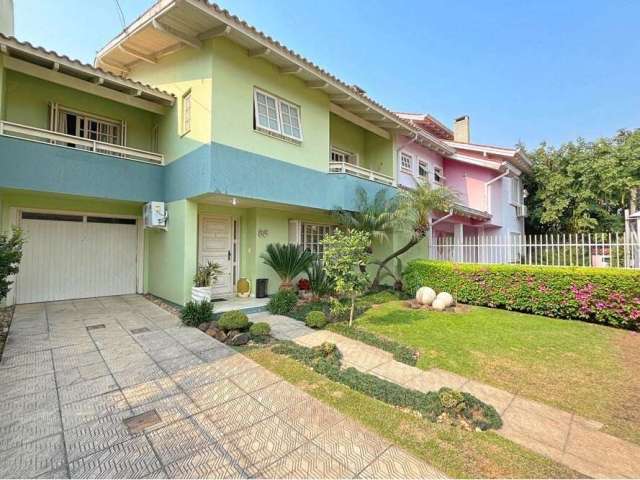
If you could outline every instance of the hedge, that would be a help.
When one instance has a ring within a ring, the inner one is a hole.
[[[493,265],[459,264],[438,261],[416,260],[408,264],[404,276],[406,288],[413,295],[420,286],[428,286],[438,291],[449,291],[459,302],[518,311],[559,318],[581,320],[636,330],[640,329],[640,271],[612,268],[552,267],[517,265]]]

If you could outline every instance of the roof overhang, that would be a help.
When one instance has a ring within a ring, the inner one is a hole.
[[[399,117],[417,124],[422,128],[428,130],[440,139],[447,140],[453,140],[453,131],[433,116],[429,114],[423,114],[407,113],[395,112]]]
[[[5,68],[40,77],[53,82],[67,85],[91,93],[159,113],[165,113],[167,106],[173,105],[175,97],[170,94],[141,83],[119,77],[108,72],[58,54],[0,34],[0,52],[5,58],[4,64]]]
[[[479,152],[485,155],[489,154],[501,157],[512,164],[520,170],[527,173],[531,172],[532,162],[521,148],[515,149],[500,147],[483,145],[450,141],[445,141],[446,144],[458,150],[466,150]]]
[[[488,212],[472,208],[462,204],[456,203],[453,207],[453,212],[461,216],[470,218],[474,220],[483,221],[487,221],[491,219],[492,215]]]
[[[345,83],[308,60],[216,5],[203,0],[159,0],[98,52],[95,61],[96,66],[125,75],[139,62],[155,63],[161,58],[184,48],[202,48],[204,42],[212,38],[225,37],[244,48],[250,57],[261,58],[275,65],[283,75],[291,75],[300,79],[310,88],[324,91],[332,104],[340,107],[333,112],[347,112],[360,118],[377,128],[393,134],[397,133],[414,136],[417,142],[441,154],[452,154],[454,149],[433,135],[423,131],[371,99],[360,87]]]

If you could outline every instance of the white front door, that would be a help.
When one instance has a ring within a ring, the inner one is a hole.
[[[199,265],[205,265],[210,261],[217,263],[221,266],[222,274],[218,276],[217,280],[212,286],[212,297],[221,296],[227,296],[233,294],[234,289],[233,280],[233,272],[234,268],[233,255],[233,221],[231,217],[205,215],[201,215],[199,221],[198,260]]]

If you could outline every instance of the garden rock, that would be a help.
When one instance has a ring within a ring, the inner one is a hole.
[[[420,304],[430,306],[436,297],[436,292],[432,288],[428,287],[422,287],[417,290],[416,295],[416,299]]]
[[[440,292],[435,298],[440,300],[444,303],[445,307],[445,308],[450,306],[453,305],[454,301],[453,296],[450,294],[446,292]]]
[[[242,333],[241,333],[234,335],[236,336],[231,337],[231,339],[226,342],[229,345],[234,346],[238,346],[243,345],[248,343],[250,339],[250,334],[246,332]]]
[[[219,329],[215,328],[209,328],[204,332],[208,335],[212,337],[216,337],[216,336],[219,331]]]
[[[204,332],[205,332],[209,329],[210,323],[211,322],[204,322],[199,325],[198,324],[198,329]]]
[[[215,336],[216,340],[221,341],[219,342],[225,343],[228,339],[229,338],[227,334],[225,334],[222,330],[218,330]]]
[[[447,306],[446,305],[444,300],[440,298],[436,298],[431,305],[431,308],[436,311],[444,311]]]

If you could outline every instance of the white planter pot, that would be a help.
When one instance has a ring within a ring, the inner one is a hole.
[[[197,302],[210,301],[211,299],[211,287],[192,287],[192,293],[191,297],[193,301]]]

